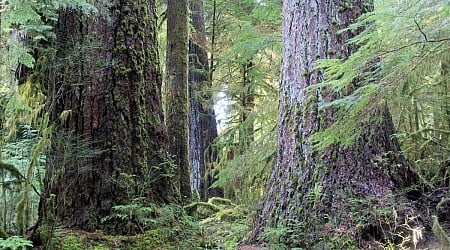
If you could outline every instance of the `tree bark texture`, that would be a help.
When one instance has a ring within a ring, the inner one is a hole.
[[[146,202],[167,202],[177,199],[174,186],[168,176],[171,170],[166,162],[167,136],[163,122],[163,116],[161,100],[161,78],[157,44],[155,2],[146,0],[135,0],[131,1],[92,1],[99,11],[98,15],[86,17],[77,10],[69,8],[60,10],[58,23],[55,28],[57,39],[55,44],[57,49],[54,61],[49,68],[49,82],[48,89],[50,121],[53,125],[52,150],[49,154],[45,182],[45,197],[40,206],[40,217],[67,226],[90,230],[105,228],[120,233],[128,229],[116,224],[101,223],[101,219],[111,214],[112,206],[128,204],[135,198],[144,197]]]
[[[178,166],[179,189],[182,197],[190,197],[191,193],[188,149],[189,145],[188,118],[188,0],[168,0],[167,11],[167,40],[166,73],[166,122],[169,138],[169,153],[174,156],[175,162]]]
[[[217,158],[217,153],[213,146],[214,140],[218,137],[217,128],[212,96],[210,91],[211,85],[207,51],[206,46],[205,25],[203,5],[203,0],[190,0],[191,22],[192,28],[189,39],[189,156],[190,170],[191,190],[194,195],[198,194],[200,199],[204,200],[212,196],[222,196],[219,188],[209,189],[215,178],[214,165]]]
[[[328,146],[322,153],[315,150],[309,140],[313,133],[322,131],[332,125],[338,117],[334,109],[319,110],[320,103],[332,101],[336,96],[328,89],[306,89],[322,81],[321,71],[313,69],[316,59],[333,58],[340,58],[345,61],[355,48],[345,43],[358,32],[349,30],[338,35],[337,31],[347,27],[372,6],[372,1],[366,0],[347,1],[331,0],[285,0],[283,8],[283,59],[278,122],[277,156],[271,171],[270,179],[256,217],[253,233],[253,240],[263,239],[265,228],[286,228],[292,231],[284,235],[284,243],[309,248],[320,242],[331,242],[331,238],[336,236],[340,239],[348,238],[362,244],[362,237],[367,236],[378,240],[383,237],[380,226],[381,222],[370,216],[364,220],[361,227],[356,226],[364,213],[372,208],[392,205],[394,191],[407,186],[416,181],[417,177],[400,153],[399,144],[393,135],[395,131],[389,112],[384,104],[380,104],[356,122],[360,128],[359,137],[349,146],[344,146],[339,143]],[[407,212],[398,210],[399,214]]]

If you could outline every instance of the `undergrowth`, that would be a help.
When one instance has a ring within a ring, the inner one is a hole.
[[[250,210],[244,209],[228,200],[220,198],[212,198],[207,202],[194,202],[184,207],[172,204],[160,206],[153,204],[149,206],[132,204],[115,207],[114,214],[104,220],[115,219],[127,220],[131,223],[138,225],[142,230],[139,234],[131,235],[109,235],[102,231],[89,232],[58,227],[53,234],[47,248],[58,250],[71,250],[92,249],[96,250],[119,249],[235,249],[239,243],[244,240],[250,230],[250,220],[247,215]]]

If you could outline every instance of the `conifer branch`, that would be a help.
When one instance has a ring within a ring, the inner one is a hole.
[[[379,55],[381,56],[395,52],[397,52],[404,49],[417,45],[423,43],[423,41],[418,41],[416,42],[401,46],[391,50],[381,51],[382,53]],[[450,38],[442,38],[444,39],[432,40],[428,40],[424,42],[431,43],[438,43],[443,42],[450,41]]]

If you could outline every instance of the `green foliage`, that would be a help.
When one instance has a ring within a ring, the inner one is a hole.
[[[207,30],[215,29],[215,43],[213,48],[214,62],[213,91],[218,92],[219,103],[218,122],[221,129],[216,145],[219,153],[219,162],[215,170],[219,172],[219,179],[212,187],[221,187],[225,192],[226,197],[250,204],[255,205],[260,196],[275,150],[275,132],[277,100],[277,86],[279,79],[279,75],[281,44],[280,29],[281,18],[279,14],[281,10],[281,2],[273,0],[259,1],[226,1],[218,0],[215,21],[216,27],[208,26],[213,20],[211,2],[205,2],[207,22]]]
[[[28,240],[23,239],[22,237],[17,236],[13,236],[6,239],[0,239],[0,248],[3,249],[9,249],[14,250],[21,249],[25,247],[33,247],[32,242]]]
[[[229,196],[234,197],[239,203],[244,202],[247,204],[256,205],[260,197],[262,189],[268,177],[268,172],[271,166],[275,153],[276,147],[275,143],[276,139],[276,130],[266,131],[267,127],[260,127],[259,133],[255,141],[251,143],[249,148],[245,151],[240,150],[233,139],[236,128],[229,128],[222,133],[218,142],[218,146],[223,148],[223,154],[219,164],[221,170],[218,175],[219,179],[214,183],[212,187],[224,187]],[[273,126],[273,124],[263,124],[267,126]],[[230,154],[235,157],[229,158]],[[265,120],[269,122],[275,121]]]
[[[364,15],[354,24],[339,33],[351,32],[357,29],[363,31],[348,42],[360,48],[346,60],[334,59],[317,61],[316,68],[324,71],[325,81],[311,88],[320,88],[329,87],[341,98],[322,105],[321,109],[333,108],[338,119],[330,128],[313,136],[312,141],[319,150],[337,142],[347,146],[359,136],[360,130],[354,121],[367,119],[367,113],[388,101],[402,146],[409,157],[418,163],[427,179],[438,184],[437,166],[448,158],[450,129],[448,108],[449,98],[448,76],[450,61],[449,53],[450,29],[448,22],[449,6],[447,1],[435,0],[420,0],[418,1],[375,1],[375,10]],[[357,89],[348,95],[348,88]]]
[[[140,219],[147,221],[145,230],[133,235],[107,235],[103,231],[87,232],[78,230],[54,228],[53,236],[47,244],[45,245],[46,249],[81,249],[95,249],[99,250],[112,249],[194,249],[201,246],[199,228],[198,222],[184,212],[182,207],[175,204],[159,206],[155,204],[141,205],[137,206],[137,201],[133,204],[117,206],[115,208],[117,217],[112,217],[108,219],[124,219],[136,224],[134,220],[140,216],[136,214],[142,213]],[[125,213],[132,213],[132,217]]]
[[[200,245],[205,248],[209,247],[215,249],[236,249],[240,242],[245,241],[250,229],[250,224],[248,220],[239,219],[229,220],[217,220],[219,219],[211,220],[206,219],[200,222]]]
[[[271,249],[281,249],[279,250],[286,249],[290,249],[284,243],[286,239],[288,234],[292,233],[292,230],[288,229],[284,227],[280,227],[274,228],[269,227],[264,230],[264,231],[260,236],[260,240],[270,243]]]
[[[336,234],[326,243],[325,244],[325,248],[328,249],[340,249],[357,250],[359,249],[353,240],[347,235]]]
[[[41,0],[37,1],[31,0],[9,0],[6,6],[2,10],[1,17],[0,37],[6,36],[8,38],[5,42],[1,44],[0,49],[8,58],[1,58],[7,62],[10,70],[17,68],[18,64],[22,64],[29,68],[33,68],[36,62],[33,54],[35,49],[40,47],[39,43],[42,41],[47,41],[56,37],[52,25],[57,21],[59,8],[67,8],[69,7],[80,10],[86,15],[96,14],[97,10],[94,6],[88,3],[84,0],[66,0],[62,1],[52,0]]]
[[[37,167],[39,167],[39,160],[42,156],[47,150],[50,146],[50,134],[51,128],[48,127],[48,116],[49,115],[45,116],[41,125],[41,136],[33,146],[32,146],[30,154],[30,162],[27,168],[24,185],[22,191],[22,198],[17,204],[17,222],[18,230],[19,234],[24,234],[27,227],[28,227],[30,220],[30,192],[33,185],[33,181],[35,180],[34,172]]]
[[[114,206],[112,209],[114,213],[103,218],[102,218],[101,222],[104,223],[113,219],[117,219],[126,222],[122,224],[130,227],[125,231],[131,232],[135,231],[134,227],[136,227],[143,233],[150,228],[157,222],[155,219],[155,205],[151,205],[147,206],[140,202],[141,199],[135,199],[132,204],[120,205]]]
[[[34,222],[37,216],[37,209],[31,209],[33,203],[36,205],[39,199],[38,194],[31,192],[32,188],[39,190],[41,186],[41,175],[45,159],[42,151],[37,151],[33,149],[39,139],[37,130],[27,125],[20,126],[17,135],[17,139],[4,145],[2,149],[2,156],[4,159],[1,165],[4,167],[8,166],[0,171],[3,175],[2,189],[6,199],[6,192],[11,194],[6,201],[2,199],[3,207],[3,213],[17,213],[17,220],[15,224],[22,233],[24,228]],[[11,204],[18,204],[14,209]]]
[[[11,222],[6,219],[8,213],[16,216],[9,216],[8,218],[16,217],[15,229],[20,236],[24,234],[26,228],[37,219],[37,203],[39,199],[39,190],[42,186],[42,176],[43,166],[45,162],[45,152],[49,144],[49,128],[47,128],[48,117],[43,116],[37,119],[37,114],[41,113],[44,98],[42,93],[39,89],[33,88],[31,83],[27,82],[19,87],[15,93],[12,89],[7,90],[2,108],[2,113],[1,126],[3,129],[0,139],[0,148],[2,181],[1,183],[3,196],[2,203],[3,226],[10,231],[12,230]],[[35,125],[38,129],[31,127]],[[16,207],[12,206],[17,203]],[[8,198],[7,193],[10,194]]]
[[[248,237],[249,228],[252,222],[248,211],[244,208],[235,204],[231,200],[215,197],[209,199],[208,202],[195,202],[185,207],[185,209],[189,214],[201,219],[200,224],[200,245],[207,247],[209,246],[219,249],[236,249],[239,243],[245,241]],[[202,211],[204,208],[204,214]]]
[[[60,249],[63,250],[80,250],[85,249],[82,239],[79,238],[73,235],[69,235],[63,239],[62,245]]]

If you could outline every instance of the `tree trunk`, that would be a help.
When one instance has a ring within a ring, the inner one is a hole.
[[[134,0],[132,1],[110,1],[106,4],[98,4],[99,15],[86,17],[77,10],[69,8],[60,10],[58,22],[55,27],[57,52],[50,68],[48,92],[50,120],[53,126],[52,149],[48,156],[44,195],[46,199],[40,202],[40,223],[55,224],[89,230],[108,229],[118,233],[129,233],[135,230],[110,220],[101,224],[102,219],[111,214],[112,206],[130,204],[135,198],[144,197],[145,202],[167,202],[177,199],[171,179],[167,177],[171,172],[166,153],[167,136],[164,125],[160,91],[161,85],[156,29],[155,1]]]
[[[394,207],[400,216],[408,212],[400,206],[395,207],[393,197],[395,191],[417,181],[417,177],[400,153],[399,145],[394,136],[394,127],[389,112],[383,103],[378,105],[358,121],[356,127],[361,129],[359,135],[351,145],[347,146],[337,143],[327,147],[323,152],[317,152],[310,141],[310,136],[331,126],[339,116],[332,109],[318,110],[319,105],[324,102],[329,102],[336,98],[330,90],[322,88],[308,91],[307,87],[320,83],[322,78],[320,71],[314,69],[314,61],[320,58],[340,58],[345,60],[355,48],[345,44],[357,31],[348,31],[337,35],[337,31],[346,27],[372,6],[372,2],[368,0],[347,1],[329,0],[311,1],[285,0],[283,8],[283,54],[282,77],[278,118],[278,131],[277,154],[263,200],[258,210],[253,233],[253,240],[268,240],[267,228],[285,228],[286,232],[281,239],[283,243],[310,248],[315,247],[336,249],[349,247],[345,241],[349,239],[362,248],[366,239],[389,238],[381,232],[389,222],[375,216],[373,209],[389,207],[391,213]]]
[[[169,153],[174,156],[175,162],[179,169],[179,187],[182,197],[191,197],[191,192],[189,166],[188,148],[189,142],[188,138],[189,134],[188,129],[188,37],[188,4],[187,0],[168,0],[167,11],[167,30],[166,83],[166,121],[169,137]]]
[[[210,185],[215,181],[214,165],[217,158],[217,153],[212,145],[217,136],[217,127],[211,92],[210,93],[211,83],[206,46],[205,25],[203,5],[203,0],[190,0],[190,5],[192,30],[189,41],[189,154],[190,170],[191,190],[193,194],[198,194],[200,199],[204,200],[212,196],[222,196],[221,191],[219,188],[209,189]]]
[[[254,109],[255,103],[255,87],[252,81],[251,71],[254,66],[252,60],[248,60],[247,62],[242,65],[241,74],[242,72],[242,88],[241,92],[239,96],[239,100],[241,103],[240,119],[240,123],[243,125],[239,132],[239,148],[240,152],[244,152],[244,151],[249,149],[250,145],[254,140],[254,119],[251,115]]]

